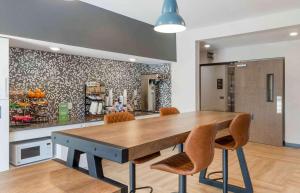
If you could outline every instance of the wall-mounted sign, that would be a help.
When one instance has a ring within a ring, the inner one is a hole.
[[[243,63],[241,64],[240,64],[235,65],[239,68],[247,67],[247,64]]]
[[[217,79],[217,89],[223,89],[223,79]]]

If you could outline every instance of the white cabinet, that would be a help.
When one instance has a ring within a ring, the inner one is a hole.
[[[9,104],[8,100],[0,100],[0,172],[3,171],[5,171],[9,169]]]
[[[0,36],[0,100],[9,98],[9,40],[5,38],[1,38]]]
[[[0,172],[4,171],[9,169],[9,99],[9,46],[9,40],[5,38],[0,38]]]

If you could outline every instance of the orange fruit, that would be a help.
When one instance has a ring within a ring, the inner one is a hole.
[[[37,92],[39,93],[35,93],[35,98],[41,98],[41,93]]]
[[[35,88],[35,93],[41,93],[41,89],[37,88],[36,90]]]
[[[28,97],[30,98],[34,98],[35,94],[35,93],[30,90],[28,92]]]
[[[45,93],[43,92],[40,93],[40,98],[45,98]]]

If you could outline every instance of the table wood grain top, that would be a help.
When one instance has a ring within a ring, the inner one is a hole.
[[[224,112],[213,112],[203,111],[201,112],[196,112],[184,113],[162,117],[157,117],[145,119],[131,121],[111,124],[77,129],[73,129],[59,132],[59,133],[68,135],[95,142],[105,143],[121,147],[128,149],[129,155],[129,160],[131,160],[142,157],[149,154],[172,146],[178,144],[183,143],[186,139],[190,131],[195,127],[212,123],[217,122],[220,128],[226,128],[238,113]]]

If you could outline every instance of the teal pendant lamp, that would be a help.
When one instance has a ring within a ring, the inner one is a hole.
[[[158,19],[154,28],[155,31],[163,33],[175,33],[184,31],[186,29],[185,22],[181,16],[179,14],[178,6],[176,0],[165,0],[163,6],[162,10],[162,14]]]

